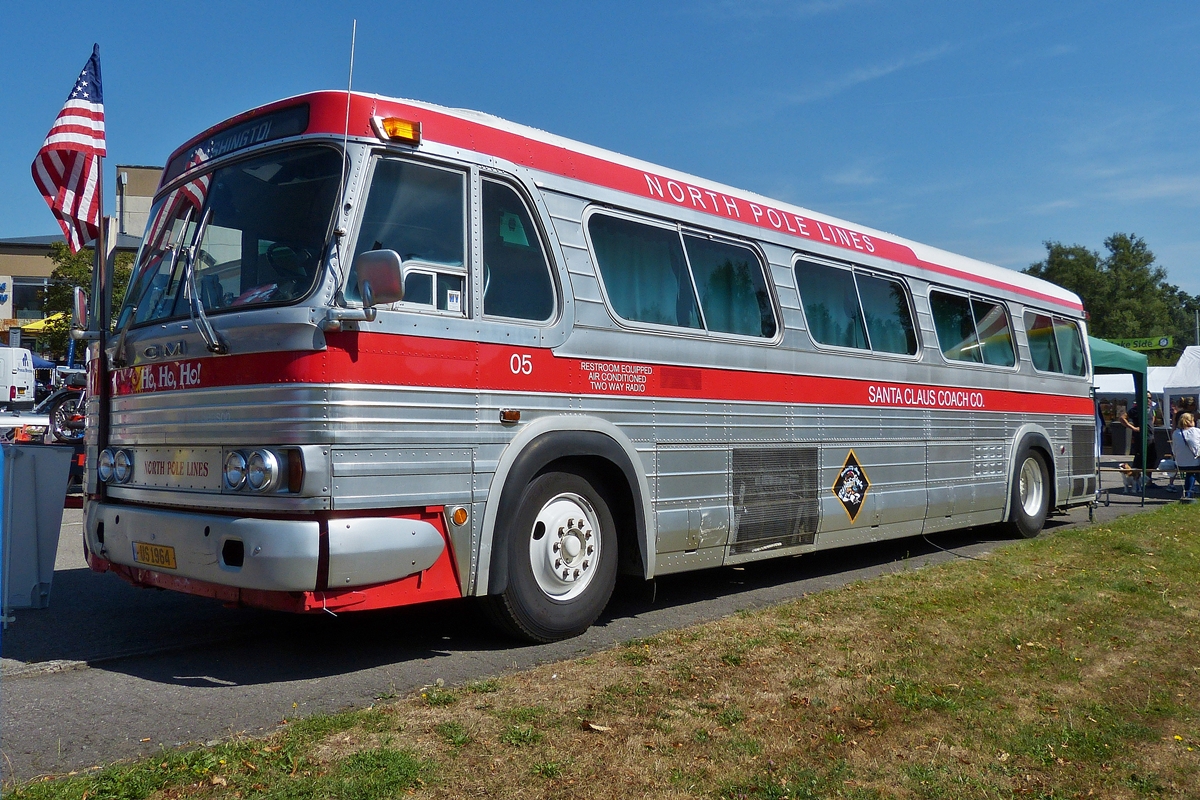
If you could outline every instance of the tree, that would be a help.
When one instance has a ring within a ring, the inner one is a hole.
[[[41,338],[47,341],[53,354],[61,358],[66,353],[74,287],[81,287],[90,292],[94,255],[92,249],[86,247],[73,255],[65,243],[57,241],[51,245],[50,259],[55,263],[44,298],[43,311],[47,317],[62,311],[63,317],[48,322]],[[134,257],[132,253],[122,252],[117,254],[115,260],[112,299],[114,312],[121,307],[129,280]],[[110,313],[110,319],[115,319],[115,313]]]
[[[1053,282],[1078,294],[1090,315],[1089,332],[1098,338],[1113,339],[1166,335],[1175,337],[1178,350],[1193,341],[1192,314],[1200,305],[1200,297],[1193,297],[1167,282],[1167,270],[1155,263],[1155,256],[1141,237],[1117,232],[1103,242],[1108,253],[1105,257],[1081,245],[1065,245],[1059,242],[1046,241],[1047,258],[1024,269],[1025,273]],[[1151,351],[1148,355],[1152,364],[1173,364],[1179,355],[1177,351]]]

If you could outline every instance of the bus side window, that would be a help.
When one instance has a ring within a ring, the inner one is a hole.
[[[916,333],[906,291],[900,282],[872,275],[856,274],[856,280],[872,348],[874,351],[913,356],[917,351]]]
[[[1055,341],[1053,321],[1050,316],[1033,312],[1025,312],[1025,323],[1030,353],[1033,364],[1036,369],[1046,372],[1063,372],[1058,347]]]
[[[968,297],[937,292],[931,292],[931,308],[941,350],[944,356],[950,360],[974,363],[983,363],[983,358]]]
[[[696,298],[679,234],[676,230],[649,225],[596,213],[588,220],[588,230],[608,298],[617,314],[627,320],[698,329],[703,327]]]
[[[1007,313],[1003,304],[979,299],[972,299],[972,308],[984,363],[995,366],[1011,367],[1015,365],[1015,352]]]
[[[466,313],[462,295],[465,270],[465,175],[461,172],[385,157],[376,163],[352,259],[365,251],[388,249],[397,252],[403,261],[417,261],[438,277],[438,308]],[[347,299],[359,301],[356,275],[352,265],[345,292]]]
[[[554,314],[555,298],[549,266],[538,232],[525,204],[516,191],[507,185],[484,179],[482,195],[483,253],[484,274],[483,311],[485,315],[536,321],[546,321]]]
[[[1078,326],[1074,322],[1056,317],[1053,322],[1056,341],[1064,373],[1069,375],[1082,376],[1086,374],[1086,367],[1082,342]]]
[[[1008,315],[1004,305],[990,300],[932,291],[929,297],[940,347],[945,357],[950,360],[1007,367],[1015,366],[1015,352]]]
[[[775,335],[777,327],[774,312],[761,263],[754,251],[749,248],[694,235],[684,235],[685,247],[697,289],[707,328],[712,331],[770,338]]]
[[[814,340],[822,344],[868,350],[870,346],[852,271],[801,260],[796,262],[795,269],[797,284],[801,288],[801,298],[810,334]]]

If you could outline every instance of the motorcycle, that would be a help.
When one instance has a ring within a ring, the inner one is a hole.
[[[34,409],[34,413],[47,415],[49,431],[55,441],[70,444],[80,443],[84,438],[86,415],[86,380],[84,376],[71,376],[67,385],[53,392]]]

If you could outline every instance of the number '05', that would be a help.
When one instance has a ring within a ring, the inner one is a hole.
[[[510,358],[510,369],[513,374],[517,374],[530,375],[533,370],[531,356],[514,353]]]

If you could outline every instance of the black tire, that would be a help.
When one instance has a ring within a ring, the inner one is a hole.
[[[535,477],[525,489],[510,522],[497,524],[496,545],[507,549],[508,579],[504,592],[485,598],[485,610],[492,622],[512,636],[532,642],[549,642],[580,635],[597,619],[611,597],[615,583],[618,559],[616,528],[607,501],[588,479],[572,473],[550,472]]]
[[[84,436],[84,428],[69,428],[67,423],[77,412],[81,395],[68,395],[57,401],[49,411],[49,428],[54,439],[59,442],[74,443],[82,440]]]
[[[1025,538],[1035,538],[1040,534],[1048,515],[1051,492],[1049,472],[1044,457],[1041,452],[1026,446],[1021,448],[1015,463],[1010,499],[1010,513],[1007,525],[1012,534]]]

